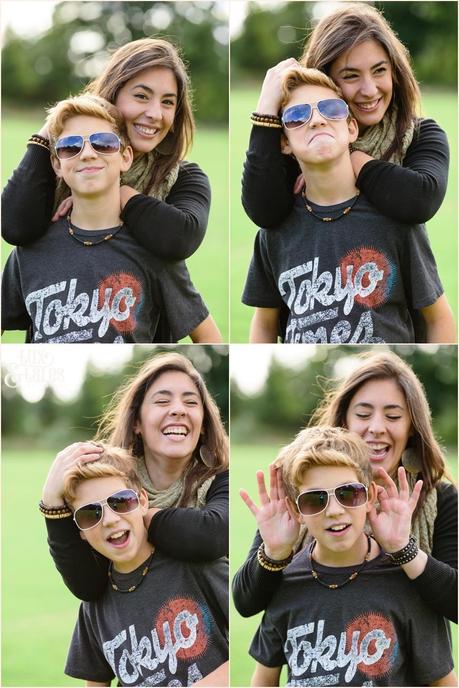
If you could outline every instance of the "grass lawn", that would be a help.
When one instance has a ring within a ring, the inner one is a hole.
[[[233,88],[231,92],[230,148],[231,204],[231,342],[248,342],[249,325],[254,310],[242,304],[241,297],[253,249],[256,228],[245,214],[240,201],[242,168],[248,144],[250,129],[249,115],[255,108],[259,92],[248,89],[244,90]],[[426,225],[445,291],[457,322],[457,157],[457,96],[454,92],[436,93],[426,92],[423,97],[423,116],[434,118],[447,133],[452,154],[447,194],[438,214]]]
[[[209,177],[212,191],[212,199],[211,210],[207,232],[203,243],[196,253],[187,261],[188,268],[197,289],[202,295],[222,334],[223,341],[228,341],[229,333],[229,324],[228,301],[229,297],[228,278],[228,258],[229,248],[228,225],[229,202],[228,191],[228,135],[226,129],[208,128],[199,126],[197,130],[194,147],[189,155],[189,159],[199,164]],[[22,157],[28,137],[41,128],[40,118],[12,112],[3,112],[2,129],[2,187],[6,182],[9,176]],[[9,332],[1,340],[5,342],[23,343],[25,334]],[[2,265],[6,259],[12,247],[2,242]]]
[[[255,534],[255,520],[239,496],[238,491],[243,486],[255,501],[256,493],[256,484],[255,471],[261,469],[266,470],[270,462],[274,460],[281,446],[289,441],[287,437],[285,441],[264,446],[260,444],[246,445],[231,443],[231,547],[230,551],[231,579],[245,559]],[[231,663],[231,686],[235,688],[241,686],[249,686],[254,666],[254,661],[248,654],[248,649],[252,638],[261,619],[261,614],[255,617],[244,619],[240,617],[232,604],[230,617],[231,641],[230,655]],[[449,457],[449,467],[453,475],[457,478],[457,457]],[[457,658],[457,626],[452,624],[453,643],[454,647],[453,656]],[[281,681],[280,685],[285,685],[285,681]]]
[[[2,459],[2,493],[2,663],[1,686],[81,686],[81,681],[65,677],[63,672],[67,651],[77,614],[79,603],[66,588],[54,566],[48,551],[44,519],[37,509],[41,488],[54,455],[43,452],[12,452],[4,451]]]

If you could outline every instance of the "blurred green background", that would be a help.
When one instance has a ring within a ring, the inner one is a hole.
[[[263,354],[253,351],[254,345],[231,345],[231,544],[230,555],[231,579],[245,560],[256,531],[256,521],[237,493],[242,486],[258,504],[255,472],[261,469],[266,472],[268,466],[276,457],[281,447],[290,442],[299,430],[307,425],[308,419],[327,389],[349,372],[355,364],[355,356],[360,352],[381,347],[356,346],[308,345],[303,347],[267,345],[255,347],[263,350]],[[433,427],[437,438],[444,449],[448,468],[457,481],[457,348],[453,346],[404,345],[388,347],[408,362],[423,383],[431,409]],[[231,686],[249,686],[255,662],[248,654],[248,649],[262,615],[243,619],[231,605]],[[246,369],[251,369],[253,378],[260,383],[248,392]],[[453,655],[457,659],[457,626],[452,623]],[[280,355],[285,348],[291,351]],[[285,680],[281,680],[280,685],[285,685]]]
[[[253,309],[242,304],[241,297],[252,253],[257,228],[245,214],[240,201],[242,169],[251,126],[249,116],[256,106],[260,89],[266,70],[287,57],[300,57],[307,32],[329,3],[321,2],[277,2],[272,4],[244,3],[247,13],[244,23],[239,22],[231,41],[230,156],[231,222],[231,342],[247,342]],[[422,116],[434,118],[447,133],[451,152],[450,171],[447,194],[439,211],[426,225],[445,291],[457,322],[457,90],[457,2],[369,2],[381,9],[401,40],[410,50],[415,74],[421,86],[423,97]]]
[[[193,281],[219,326],[224,342],[229,339],[228,211],[228,8],[225,2],[188,1],[177,3],[151,2],[92,2],[71,0],[55,4],[52,27],[31,37],[18,35],[8,25],[5,30],[2,62],[2,187],[22,158],[28,137],[42,127],[45,108],[60,99],[79,92],[89,80],[98,75],[110,52],[129,41],[147,36],[164,37],[180,48],[190,72],[197,129],[194,146],[188,155],[189,159],[199,164],[209,177],[212,191],[212,202],[207,234],[201,247],[187,262]],[[24,342],[24,333],[8,332],[2,339],[6,342]],[[3,241],[2,259],[4,263],[12,248]],[[21,3],[8,0],[1,5],[14,5],[19,13]],[[44,3],[37,2],[35,11],[39,13]]]
[[[133,373],[144,359],[159,351],[173,349],[188,356],[203,376],[219,407],[226,426],[228,417],[228,346],[204,347],[199,345],[168,347],[95,345],[91,347],[48,345],[4,345],[2,376],[2,626],[2,669],[0,686],[81,686],[83,682],[63,676],[63,669],[79,603],[66,588],[50,557],[46,541],[46,526],[38,508],[42,487],[55,454],[72,442],[90,439],[94,433],[96,420],[114,392],[125,378]],[[75,388],[80,385],[73,396],[68,396],[69,387]]]

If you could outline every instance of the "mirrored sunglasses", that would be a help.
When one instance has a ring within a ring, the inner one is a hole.
[[[54,146],[57,157],[62,160],[70,159],[80,154],[84,147],[85,141],[88,141],[93,150],[98,154],[109,155],[119,152],[121,147],[121,142],[119,138],[115,133],[105,132],[98,132],[85,137],[77,135],[63,137],[58,139]]]
[[[325,118],[331,120],[337,120],[346,119],[349,114],[349,110],[348,106],[344,100],[336,98],[321,100],[314,104],[300,104],[287,108],[282,115],[282,120],[283,126],[287,129],[293,129],[298,128],[309,122],[312,117],[313,110],[317,109],[320,114]]]
[[[88,530],[98,525],[102,521],[104,505],[108,506],[115,514],[125,514],[135,511],[140,505],[139,495],[133,490],[128,489],[118,491],[101,501],[87,504],[80,507],[74,512],[73,519],[80,530]]]
[[[366,504],[368,499],[368,495],[366,486],[359,482],[342,484],[330,490],[325,489],[309,490],[298,495],[296,502],[298,510],[301,514],[308,516],[317,515],[327,508],[329,501],[330,495],[334,495],[339,504],[346,508],[355,508]]]

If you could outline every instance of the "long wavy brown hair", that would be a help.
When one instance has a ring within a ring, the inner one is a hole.
[[[387,54],[392,68],[393,94],[390,108],[397,107],[396,136],[382,158],[387,159],[401,147],[404,134],[414,118],[419,114],[421,98],[419,87],[413,72],[408,51],[398,38],[387,21],[379,11],[365,2],[346,3],[321,19],[315,27],[306,42],[300,62],[304,66],[318,69],[329,75],[334,61],[345,52],[368,40],[374,40],[380,44]]]
[[[409,440],[409,446],[420,460],[421,466],[419,478],[423,480],[423,488],[417,507],[416,512],[421,508],[427,492],[433,488],[444,476],[451,480],[446,468],[442,450],[433,432],[431,420],[431,413],[422,383],[408,364],[392,352],[377,353],[367,352],[358,356],[362,363],[354,370],[335,388],[326,393],[321,403],[311,417],[310,425],[320,425],[346,427],[346,417],[349,406],[356,392],[368,381],[378,379],[389,379],[394,381],[403,393],[409,411],[412,427],[412,434]]]
[[[192,144],[195,126],[192,112],[190,83],[184,62],[181,58],[177,49],[170,43],[162,39],[152,38],[145,38],[130,42],[116,50],[100,76],[94,80],[86,87],[85,91],[98,95],[116,105],[117,95],[126,82],[133,78],[140,72],[146,69],[158,67],[169,68],[173,73],[177,83],[178,93],[177,106],[173,126],[157,150],[161,153],[155,166],[146,192],[166,176],[175,165],[185,157]]]
[[[143,364],[135,375],[119,388],[102,417],[99,424],[96,439],[105,441],[109,444],[127,449],[134,455],[139,456],[143,455],[143,445],[133,430],[140,416],[140,409],[146,394],[151,386],[159,376],[168,371],[177,371],[186,373],[198,389],[204,410],[203,427],[203,434],[193,454],[194,459],[186,470],[184,489],[179,506],[187,506],[199,486],[207,479],[226,469],[228,465],[228,438],[223,425],[218,407],[208,390],[202,377],[188,358],[176,352],[157,354]],[[215,457],[215,466],[208,468],[200,458],[199,451],[201,444],[205,444]]]

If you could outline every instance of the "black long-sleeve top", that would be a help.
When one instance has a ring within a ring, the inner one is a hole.
[[[165,201],[141,194],[132,197],[126,204],[121,214],[121,218],[138,243],[156,256],[166,260],[183,260],[193,254],[202,242],[207,226],[211,196],[208,178],[196,163],[181,162],[177,179]],[[51,222],[56,181],[48,149],[30,143],[22,160],[8,181],[2,193],[2,236],[8,243],[18,246],[23,246],[36,240],[46,232]]]
[[[217,475],[211,485],[207,494],[206,505],[202,508],[165,508],[155,514],[151,522],[148,533],[149,541],[169,556],[176,559],[199,562],[214,560],[228,554],[228,495],[229,481],[228,470]],[[45,519],[47,528],[49,549],[57,568],[70,591],[78,598],[84,600],[95,600],[102,594],[107,584],[109,560],[90,547],[88,543],[80,538],[79,531],[71,517],[62,519]]]
[[[442,483],[437,486],[437,515],[434,525],[432,552],[428,559],[424,572],[412,581],[423,600],[435,611],[453,622],[457,623],[457,540],[458,536],[457,521],[458,492],[452,484]],[[270,572],[261,567],[257,560],[257,550],[262,541],[258,530],[247,558],[235,575],[232,585],[233,597],[236,608],[243,617],[251,616],[265,609],[282,580],[282,572]]]
[[[372,160],[363,165],[355,184],[370,202],[383,214],[399,221],[411,224],[424,223],[438,211],[446,192],[449,162],[449,149],[446,134],[433,119],[421,119],[406,154],[402,166],[378,160]],[[257,226],[269,229],[278,226],[290,213],[294,203],[293,188],[294,182],[301,170],[293,158],[282,154],[280,146],[280,129],[253,126],[242,177],[242,204],[248,216]]]

